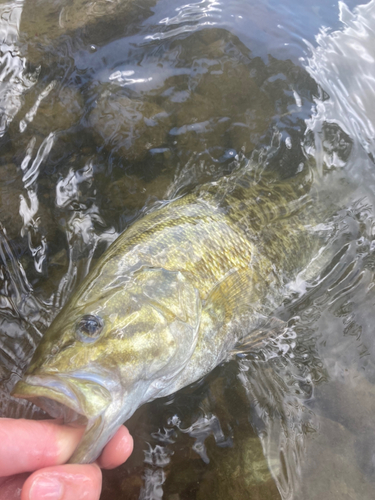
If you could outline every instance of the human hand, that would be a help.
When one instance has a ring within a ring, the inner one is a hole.
[[[0,500],[98,500],[100,496],[102,479],[100,468],[112,469],[116,467],[128,459],[133,449],[133,441],[127,429],[123,425],[104,449],[101,455],[94,464],[64,464],[72,454],[82,436],[84,429],[61,425],[55,420],[34,421],[21,419],[18,420],[3,418],[0,421]]]

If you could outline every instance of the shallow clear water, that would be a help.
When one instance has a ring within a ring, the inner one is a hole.
[[[268,165],[279,177],[293,177],[307,160],[315,165],[321,215],[316,230],[329,235],[324,252],[294,280],[274,316],[285,322],[283,328],[266,327],[268,342],[255,352],[243,352],[204,379],[172,396],[141,407],[128,424],[135,439],[135,452],[124,467],[105,473],[102,499],[225,499],[229,497],[267,499],[372,499],[375,495],[375,412],[374,267],[375,118],[373,105],[375,90],[375,4],[277,1],[204,1],[189,3],[173,1],[53,2],[19,0],[0,4],[0,221],[3,228],[0,234],[0,411],[3,416],[43,417],[39,410],[9,398],[9,392],[24,370],[42,333],[105,248],[147,207],[230,173],[237,157]]]

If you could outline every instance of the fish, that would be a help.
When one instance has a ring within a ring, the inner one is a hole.
[[[217,366],[231,358],[243,341],[249,350],[256,344],[256,332],[266,318],[270,318],[285,296],[287,286],[318,252],[322,242],[313,229],[312,215],[316,201],[313,195],[314,170],[307,164],[300,172],[287,179],[258,174],[254,167],[239,168],[216,181],[199,186],[189,193],[150,209],[124,231],[107,249],[52,322],[43,337],[24,376],[13,388],[13,396],[29,400],[54,417],[86,427],[82,438],[70,459],[69,463],[91,463],[99,456],[103,448],[121,426],[144,403],[169,395],[207,375]]]

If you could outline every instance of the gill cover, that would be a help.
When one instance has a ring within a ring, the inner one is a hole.
[[[73,461],[88,462],[94,461],[121,424],[130,417],[140,405],[157,397],[173,393],[178,375],[192,357],[197,341],[201,311],[201,302],[197,291],[182,273],[150,268],[143,268],[124,279],[120,286],[117,277],[108,280],[107,286],[95,295],[87,295],[83,289],[77,291],[51,325],[35,353],[31,364],[25,375],[24,381],[18,382],[13,391],[14,395],[31,400],[56,416],[69,414],[66,407],[87,419],[87,428],[81,442],[73,456]],[[110,397],[103,398],[103,393]]]

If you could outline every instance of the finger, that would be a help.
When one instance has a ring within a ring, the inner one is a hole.
[[[133,451],[133,440],[128,430],[125,426],[121,426],[115,435],[111,440],[106,446],[97,461],[98,465],[103,468],[107,469],[111,469],[116,467],[120,465],[125,462]]]
[[[7,476],[35,470],[53,465],[58,465],[64,463],[69,459],[79,442],[85,429],[83,428],[75,428],[64,425],[60,425],[54,421],[34,421],[21,419],[17,420],[16,419],[0,419],[0,476]]]
[[[23,485],[29,474],[21,474],[7,478],[0,478],[0,500],[20,500],[20,493]]]
[[[26,480],[22,490],[21,500],[99,500],[101,489],[102,478],[100,469],[96,464],[82,465],[77,465],[69,464],[67,465],[49,467],[34,473]]]

